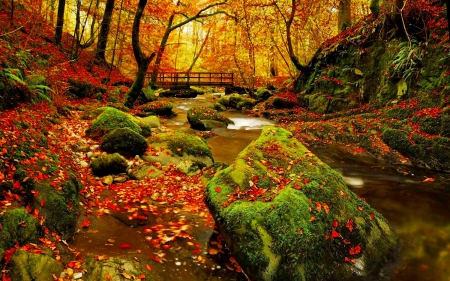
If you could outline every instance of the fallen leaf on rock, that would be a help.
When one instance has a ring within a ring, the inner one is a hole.
[[[433,182],[436,180],[433,178],[427,178],[429,177],[425,178],[426,179],[422,182]]]

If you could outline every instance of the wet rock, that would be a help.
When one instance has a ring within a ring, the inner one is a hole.
[[[127,166],[127,162],[125,158],[118,153],[113,153],[115,154],[103,155],[97,158],[91,160],[91,167],[94,174],[98,176],[103,176],[111,174],[117,174],[121,173],[126,172]]]
[[[107,185],[111,185],[113,182],[113,177],[110,175],[106,175],[108,176],[103,177],[102,182],[103,184]]]
[[[119,177],[114,177],[113,182],[118,183],[123,183],[127,181],[128,180],[128,176],[117,176]]]
[[[389,269],[398,252],[398,240],[385,218],[378,213],[348,189],[340,175],[325,164],[295,139],[291,133],[281,128],[265,127],[260,137],[239,154],[233,165],[217,173],[206,187],[205,194],[206,202],[220,230],[238,263],[252,280],[379,280]]]
[[[187,175],[192,175],[197,174],[206,166],[204,163],[195,161],[185,160],[186,161],[181,161],[176,167],[177,171],[181,172]]]
[[[30,243],[37,243],[38,239],[39,228],[39,224],[38,220],[30,215],[23,207],[6,211],[3,215],[0,216],[0,224],[2,228],[0,232],[0,256],[3,255],[3,251],[11,248],[17,243],[20,245],[24,245]]]
[[[198,162],[207,167],[211,166],[214,162],[212,154],[205,140],[197,136],[192,135],[180,132],[170,132],[166,133],[156,134],[148,139],[148,141],[155,150],[160,152],[143,156],[143,160],[154,163],[160,163],[161,165],[166,167],[171,164],[178,164],[183,161],[191,161],[194,163]],[[164,172],[164,167],[162,169]]]
[[[156,178],[162,176],[164,173],[156,167],[155,166],[148,163],[145,163],[135,169],[133,169],[130,174],[129,172],[130,177],[134,179],[141,180],[147,178]]]
[[[173,103],[166,101],[155,101],[150,103],[149,103],[138,108],[142,111],[143,111],[148,114],[146,115],[153,114],[161,116],[172,116],[174,115],[173,108]]]
[[[111,153],[115,152],[119,152],[121,154],[129,156],[142,155],[146,150],[148,145],[146,140],[143,136],[128,128],[120,128],[114,130],[103,136],[101,146],[103,150]]]
[[[188,121],[193,129],[204,130],[210,130],[216,127],[227,127],[228,124],[233,124],[233,121],[226,117],[220,114],[215,110],[210,108],[204,107],[194,107],[189,109],[187,113],[187,117]]]
[[[29,253],[24,250],[16,250],[11,258],[8,268],[10,271],[9,275],[11,278],[11,280],[32,281],[43,281],[54,280],[52,274],[59,276],[63,269],[63,265],[59,262],[47,255],[43,254],[37,254]]]
[[[39,210],[40,215],[45,218],[44,225],[46,227],[51,231],[57,233],[65,240],[71,240],[76,230],[77,215],[79,203],[79,193],[83,188],[82,184],[74,176],[71,179],[64,182],[60,185],[61,189],[60,191],[57,190],[48,183],[44,182],[40,182],[35,186],[35,190],[38,191],[38,195],[32,199],[32,207]]]
[[[158,117],[156,116],[148,116],[144,118],[143,117],[142,122],[147,125],[151,128],[159,128],[160,126],[160,121]]]

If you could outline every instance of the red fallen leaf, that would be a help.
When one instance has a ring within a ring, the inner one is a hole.
[[[372,213],[369,215],[371,219],[374,219],[375,217],[373,213]]]
[[[436,180],[433,178],[428,178],[428,177],[422,182],[433,182]]]
[[[338,226],[338,221],[336,220],[334,220],[332,226],[334,227],[332,228],[337,228]]]
[[[345,257],[345,261],[351,263],[356,263],[356,260],[355,259],[351,259],[347,257]]]
[[[305,178],[300,181],[305,184],[309,183],[309,179]]]
[[[107,280],[111,280],[111,278],[110,274],[106,273],[105,278]]]
[[[351,255],[356,255],[360,253],[361,251],[361,247],[362,246],[358,245],[357,246],[350,248],[349,253]]]
[[[19,181],[15,181],[13,185],[13,188],[16,189],[20,189],[21,187],[20,182]]]
[[[172,246],[168,244],[164,244],[163,246],[162,244],[162,248],[166,249],[170,249],[171,247]]]
[[[71,268],[75,268],[75,267],[77,263],[76,261],[70,261],[67,265],[67,267]]]
[[[71,212],[73,207],[71,202],[67,202],[68,207]]]
[[[11,258],[15,251],[15,248],[14,247],[4,251],[4,265],[7,265],[9,262]]]
[[[346,224],[347,229],[351,232],[353,231],[354,225],[354,221],[351,219],[349,219]]]
[[[328,214],[330,210],[329,206],[325,203],[322,203],[322,205],[326,213]]]
[[[293,188],[297,190],[299,190],[303,187],[302,186],[295,184]]]
[[[145,265],[145,266],[147,270],[152,271],[152,267],[148,264]]]
[[[296,232],[297,232],[301,234],[303,234],[303,233],[302,229],[298,228],[297,227]]]
[[[44,198],[42,201],[41,199],[40,206],[43,207],[44,207],[45,203],[45,202]]]
[[[322,204],[319,202],[315,202],[316,208],[318,213],[319,211],[319,214],[322,208]]]
[[[221,192],[221,187],[215,187],[215,191],[219,193]]]
[[[81,227],[84,228],[89,228],[90,226],[90,220],[88,219],[86,219],[82,222]]]
[[[132,245],[128,243],[123,243],[118,245],[120,249],[121,248],[123,249],[130,248],[131,248]]]
[[[336,231],[333,229],[331,232],[331,236],[334,238],[336,238],[340,237],[340,234]]]
[[[37,197],[39,195],[39,191],[35,191],[34,193],[34,197]]]
[[[193,250],[193,253],[196,254],[200,254],[201,252],[201,250],[200,249],[197,249]]]
[[[145,279],[146,275],[144,274],[140,274],[138,277],[139,280]]]
[[[313,216],[310,218],[310,222],[312,222],[316,220],[316,218],[317,217]]]

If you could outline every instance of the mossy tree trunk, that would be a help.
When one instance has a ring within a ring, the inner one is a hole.
[[[339,32],[343,32],[342,31],[347,29],[351,24],[351,1],[349,0],[341,0],[339,1],[338,24],[338,28]]]
[[[110,25],[112,17],[112,12],[113,14],[115,0],[107,0],[105,8],[105,10],[99,34],[98,39],[97,47],[95,53],[95,59],[99,61],[106,61],[105,56],[105,52],[107,45],[108,34],[110,29]]]
[[[66,1],[64,0],[59,0],[58,3],[58,7],[57,20],[55,32],[55,44],[60,45],[61,45],[62,36],[64,21],[64,14]]]
[[[134,105],[134,103],[140,94],[144,85],[146,73],[149,65],[155,56],[155,51],[148,57],[143,54],[140,43],[139,39],[140,21],[142,17],[145,7],[147,3],[147,0],[139,0],[139,1],[135,16],[133,23],[132,34],[132,43],[133,53],[135,57],[136,61],[138,65],[138,72],[136,76],[132,86],[126,96],[125,106],[132,108]]]

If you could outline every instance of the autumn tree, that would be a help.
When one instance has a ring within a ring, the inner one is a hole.
[[[351,0],[339,0],[338,17],[338,28],[339,32],[340,32],[348,28],[351,24]]]
[[[107,0],[103,17],[99,34],[98,38],[97,47],[95,53],[95,59],[98,61],[106,61],[105,54],[105,52],[107,45],[108,36],[110,28],[111,20],[114,8],[114,5],[115,1],[113,0]]]
[[[133,22],[132,31],[132,47],[134,56],[136,61],[138,65],[138,71],[131,87],[126,96],[125,106],[132,108],[135,101],[141,93],[143,86],[144,86],[145,78],[149,65],[157,53],[153,52],[147,57],[142,51],[139,37],[140,33],[140,24],[143,13],[145,8],[147,4],[147,0],[139,0],[137,8]]]
[[[157,78],[159,70],[165,49],[171,32],[195,20],[209,17],[220,14],[226,14],[226,12],[221,10],[211,11],[215,8],[227,4],[227,0],[224,1],[212,3],[205,6],[206,7],[201,8],[194,14],[189,15],[189,10],[185,11],[179,11],[178,9],[174,9],[170,15],[168,19],[165,31],[161,39],[157,52],[155,61],[154,68],[151,75],[151,84],[156,85]],[[175,6],[179,7],[184,4],[178,0]],[[183,18],[181,20],[177,21],[176,16],[180,16]]]
[[[57,19],[56,27],[55,32],[55,37],[54,39],[56,44],[59,45],[61,44],[63,30],[64,20],[64,14],[66,2],[65,0],[59,0],[58,4]]]

